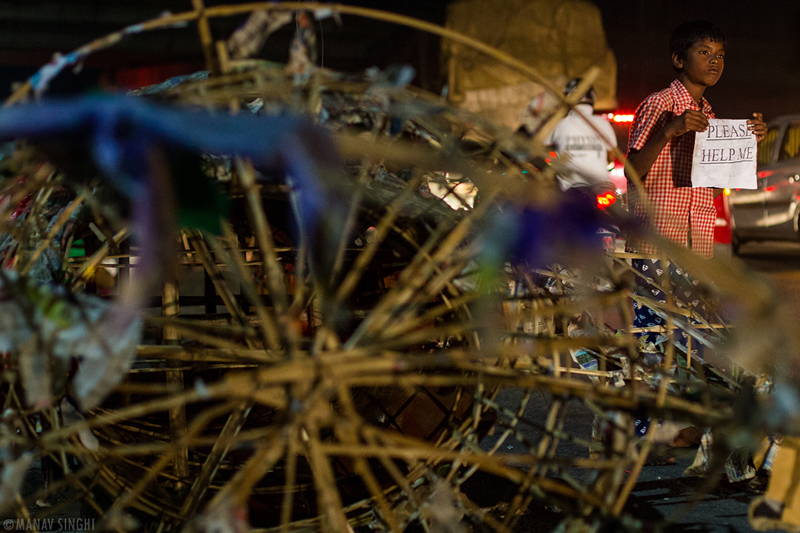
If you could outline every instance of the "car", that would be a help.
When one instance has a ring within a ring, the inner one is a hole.
[[[733,253],[739,255],[743,243],[758,241],[800,241],[800,114],[783,116],[769,122],[766,137],[758,144],[757,161],[757,188],[752,190],[732,189],[726,198],[730,214],[731,244]]]
[[[730,194],[731,190],[726,188],[723,192],[714,199],[714,205],[716,213],[714,232],[714,244],[731,244],[732,231],[731,230],[731,223],[730,208],[726,197]]]

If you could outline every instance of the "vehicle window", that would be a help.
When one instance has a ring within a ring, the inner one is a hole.
[[[770,128],[767,132],[764,139],[758,144],[757,159],[758,164],[767,165],[765,164],[770,164],[774,146],[778,133],[778,127]]]
[[[800,156],[800,122],[796,122],[788,125],[785,132],[778,158],[779,161],[784,160],[793,159]]]

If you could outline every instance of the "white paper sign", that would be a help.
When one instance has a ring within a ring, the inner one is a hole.
[[[707,187],[749,189],[757,189],[756,165],[757,145],[755,135],[747,127],[747,121],[743,119],[709,119],[709,126],[706,131],[696,133],[693,156],[692,177],[692,187]]]

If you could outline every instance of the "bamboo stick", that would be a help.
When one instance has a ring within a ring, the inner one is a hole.
[[[178,404],[169,408],[169,423],[170,441],[175,442],[182,442],[186,439],[187,423],[185,404]],[[178,304],[179,296],[177,283],[165,283],[163,291],[163,300],[162,315],[168,319],[179,315],[179,308]],[[182,446],[175,454],[173,466],[173,472],[176,477],[183,480],[189,476],[188,459],[188,446]],[[181,390],[184,388],[183,370],[167,370],[166,377],[166,383],[168,387],[174,387]],[[168,345],[180,345],[180,335],[173,328],[166,326],[163,331],[164,343]],[[178,493],[183,492],[184,485],[182,481],[175,484],[175,488]]]
[[[71,202],[59,215],[55,222],[50,229],[45,237],[31,256],[26,265],[21,271],[21,275],[25,276],[29,274],[35,262],[48,247],[52,246],[52,241],[58,233],[64,226],[75,211],[81,204],[85,196],[85,192],[81,192],[76,199]]]
[[[187,497],[179,513],[188,519],[194,515],[200,502],[214,478],[221,462],[229,451],[234,440],[246,421],[252,405],[239,404],[228,418],[200,472],[196,477]]]

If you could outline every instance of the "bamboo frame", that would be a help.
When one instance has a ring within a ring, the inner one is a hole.
[[[92,484],[100,484],[115,498],[111,513],[138,508],[173,528],[228,508],[241,508],[250,497],[277,497],[280,532],[307,525],[342,532],[366,510],[397,532],[416,519],[429,531],[430,479],[441,478],[456,489],[479,469],[505,478],[517,486],[508,514],[490,524],[501,532],[512,529],[518,515],[534,498],[574,501],[583,513],[620,515],[644,462],[654,434],[638,449],[631,432],[625,434],[625,453],[596,459],[558,457],[561,442],[591,446],[566,426],[568,400],[590,405],[601,421],[641,411],[717,427],[733,420],[727,388],[709,383],[689,356],[684,380],[663,378],[655,391],[640,391],[637,334],[727,329],[724,323],[690,323],[697,313],[635,295],[626,287],[630,254],[618,254],[600,270],[613,292],[601,292],[591,278],[570,270],[499,269],[477,290],[464,284],[482,274],[475,236],[493,211],[517,204],[530,208],[552,208],[553,197],[521,184],[522,166],[504,154],[497,132],[478,122],[471,127],[493,158],[476,163],[436,148],[458,139],[460,114],[452,112],[438,130],[429,117],[409,120],[429,146],[398,143],[375,126],[371,139],[341,135],[336,141],[344,154],[362,165],[353,177],[357,192],[347,210],[347,231],[337,242],[332,281],[338,282],[332,304],[327,308],[306,269],[312,244],[306,236],[292,246],[278,246],[255,169],[246,161],[234,161],[232,190],[243,194],[248,232],[241,242],[230,224],[219,238],[193,232],[187,235],[184,267],[202,265],[229,314],[228,323],[177,317],[178,288],[164,290],[165,317],[144,317],[145,328],[158,328],[176,345],[138,345],[136,366],[114,393],[133,402],[88,413],[86,420],[64,424],[54,414],[55,426],[39,436],[26,418],[19,440],[66,464],[70,456],[88,465],[70,480],[99,512],[105,511],[92,498]],[[147,21],[138,28],[143,31],[196,21],[207,64],[216,69],[208,19],[256,11],[324,9],[407,25],[433,33],[482,52],[540,82],[542,78],[533,69],[490,47],[442,27],[375,10],[319,3],[262,3],[210,7],[193,0],[194,11]],[[481,186],[481,203],[420,230],[403,215],[429,171],[459,170]],[[82,260],[66,261],[75,291],[86,286],[106,258],[131,258],[116,251],[130,231],[119,220],[103,211],[99,231],[106,239],[101,248]],[[48,233],[34,216],[28,228],[6,223],[11,207],[2,209],[4,232],[24,240],[26,235],[45,235],[26,262],[18,245],[10,254],[24,275],[81,203],[99,207],[89,190],[81,190]],[[623,328],[611,335],[596,315],[597,329],[572,338],[567,333],[581,315],[615,311],[629,327],[634,299],[663,313],[668,323],[662,328]],[[369,90],[369,83],[341,82],[317,72],[305,97],[278,75],[260,88],[321,104],[324,94]],[[371,165],[415,167],[403,190],[367,209]],[[235,110],[252,91],[237,85],[259,76],[224,73],[201,86],[209,100]],[[410,248],[390,286],[382,278],[372,294],[361,286],[382,267],[395,242]],[[54,190],[52,171],[47,178],[6,191],[13,202],[36,192],[32,214],[41,213]],[[737,294],[744,278],[741,271],[712,264],[703,282]],[[772,293],[758,279],[741,299],[749,316],[758,316]],[[532,394],[541,392],[555,398],[542,423],[525,414]],[[599,370],[578,369],[570,360],[570,350],[597,349]],[[346,335],[334,330],[335,317],[316,318],[319,309],[334,310],[356,323]],[[696,272],[702,266],[688,253],[661,241],[666,254]],[[168,481],[188,494],[180,503],[161,499],[156,480]],[[368,218],[377,238],[356,248],[350,233]],[[667,383],[697,386],[706,394],[701,402],[667,391]],[[506,390],[524,390],[524,401],[514,410],[500,406],[497,395]],[[37,414],[12,389],[5,402],[24,417]],[[350,503],[339,489],[353,477],[359,480],[362,500]],[[501,445],[513,436],[525,444],[527,454],[501,455]],[[487,449],[480,447],[485,425],[504,429],[498,441]],[[583,482],[568,474],[570,468],[594,470],[598,481]],[[301,516],[301,499],[316,499],[319,517]],[[86,54],[115,43],[113,34],[81,48]],[[103,442],[90,453],[81,439],[93,429]],[[430,413],[440,416],[416,435],[410,427]],[[662,367],[669,372],[677,355],[669,342]],[[349,306],[376,295],[375,302],[356,314]],[[33,309],[20,290],[13,298],[24,311]],[[625,373],[625,387],[615,388],[606,378]],[[13,105],[31,89],[28,84],[5,103]],[[159,373],[165,374],[164,384],[138,381]],[[465,500],[462,504],[477,517],[483,512]],[[548,86],[565,106],[575,103]],[[546,184],[546,175],[527,175],[538,184]],[[542,433],[538,440],[525,435],[533,427]],[[510,294],[505,288],[510,281],[521,290]],[[491,312],[505,304],[505,316]],[[193,387],[186,376],[201,376]],[[98,478],[87,485],[89,471]],[[289,194],[284,188],[270,198]]]

